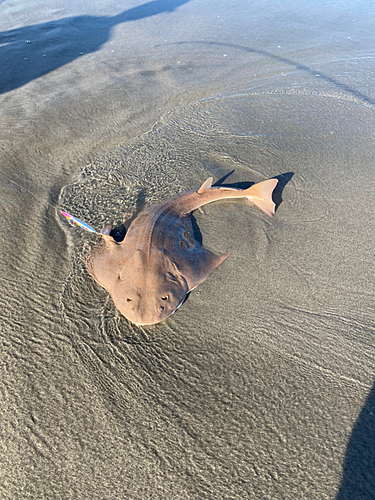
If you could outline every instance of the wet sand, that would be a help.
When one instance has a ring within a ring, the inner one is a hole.
[[[3,499],[338,499],[375,499],[374,293],[374,176],[375,58],[372,46],[374,10],[369,4],[345,3],[329,6],[322,3],[227,2],[177,1],[82,3],[78,9],[73,2],[46,8],[35,1],[17,5],[9,0],[0,2],[0,166],[1,234],[0,270],[1,410],[0,492]],[[276,176],[280,179],[277,214],[272,220],[248,203],[220,202],[193,213],[205,246],[218,253],[233,249],[229,258],[198,288],[172,317],[154,327],[135,327],[120,316],[109,297],[88,275],[83,260],[99,239],[60,218],[61,208],[85,220],[98,231],[108,222],[120,227],[124,216],[180,192],[198,187],[208,176],[239,187]]]

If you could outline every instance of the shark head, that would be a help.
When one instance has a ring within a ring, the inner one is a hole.
[[[162,321],[175,312],[184,301],[189,290],[186,279],[179,273],[175,264],[164,255],[156,259],[147,259],[143,253],[138,250],[127,260],[126,264],[120,272],[111,287],[110,292],[115,305],[126,318],[136,325],[152,325]]]

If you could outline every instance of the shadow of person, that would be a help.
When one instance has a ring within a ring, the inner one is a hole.
[[[375,499],[375,385],[374,385],[353,429],[347,448],[341,485],[335,500],[371,500]]]
[[[154,0],[110,17],[81,16],[66,18],[36,25],[22,27],[0,33],[0,59],[1,63],[0,80],[0,94],[20,87],[33,80],[73,61],[83,55],[99,50],[103,44],[109,40],[112,28],[118,24],[150,17],[165,12],[171,12],[190,0]]]

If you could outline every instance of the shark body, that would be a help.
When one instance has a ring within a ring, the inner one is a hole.
[[[277,179],[270,179],[254,185],[245,190],[225,187],[212,187],[212,180],[210,176],[198,190],[182,193],[145,209],[132,221],[122,242],[116,242],[110,235],[112,225],[105,226],[102,231],[102,241],[86,260],[87,269],[93,278],[109,292],[117,308],[128,320],[137,325],[149,325],[157,323],[165,319],[178,309],[185,299],[188,293],[205,280],[217,266],[221,264],[230,253],[218,255],[204,248],[194,237],[191,214],[196,209],[206,204],[226,198],[247,198],[267,214],[273,217],[276,207],[272,199],[272,193],[277,184]]]

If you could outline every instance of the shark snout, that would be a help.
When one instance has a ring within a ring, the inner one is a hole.
[[[152,325],[163,321],[176,311],[186,297],[188,290],[187,284],[183,279],[171,281],[171,279],[162,281],[158,276],[157,279],[150,280],[141,286],[118,279],[116,285],[111,290],[111,294],[114,302],[119,311],[131,322],[136,325]]]

